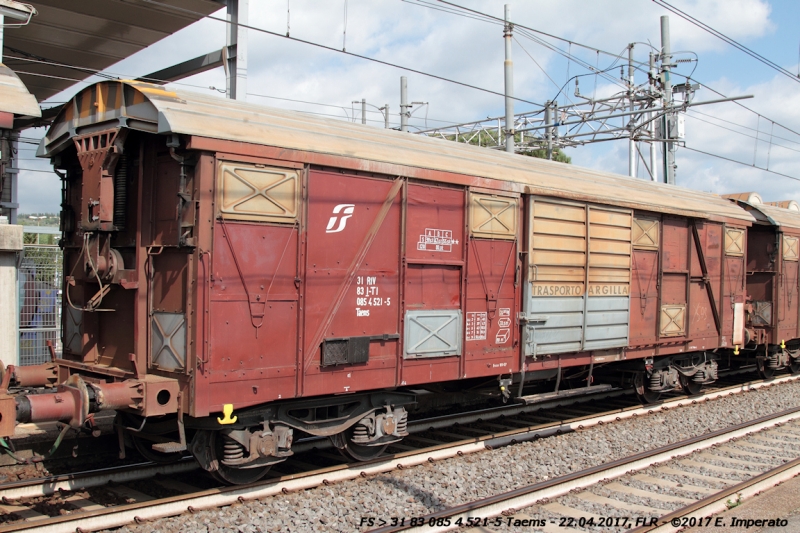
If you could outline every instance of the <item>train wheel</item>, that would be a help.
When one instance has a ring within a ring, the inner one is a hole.
[[[338,449],[343,456],[354,461],[362,462],[371,460],[381,456],[388,447],[388,445],[378,446],[367,446],[354,443],[352,441],[355,425],[344,431],[343,435],[339,434],[344,442],[344,446]]]
[[[661,394],[660,392],[652,391],[646,388],[643,394],[636,393],[642,404],[652,404],[658,402],[660,398]]]
[[[680,374],[680,383],[684,393],[690,396],[694,396],[699,394],[702,388],[702,384],[694,382],[691,378]]]
[[[758,371],[759,375],[762,379],[768,380],[773,378],[775,373],[775,369],[769,368],[764,360],[759,360],[757,364]]]
[[[792,374],[795,375],[800,374],[800,360],[796,359],[792,359],[791,358],[789,367]]]
[[[271,466],[261,466],[253,468],[236,468],[223,464],[223,460],[227,458],[237,457],[241,457],[245,452],[244,448],[237,442],[225,436],[219,431],[212,431],[210,442],[210,454],[212,461],[216,461],[218,465],[218,470],[210,472],[213,477],[219,481],[231,485],[241,485],[255,482],[262,478],[269,470]]]
[[[653,391],[647,388],[644,383],[645,377],[643,371],[636,374],[634,381],[634,386],[639,400],[644,404],[650,404],[655,403],[660,399],[661,393],[659,392]]]

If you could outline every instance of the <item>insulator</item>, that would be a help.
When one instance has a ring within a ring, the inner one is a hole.
[[[229,462],[243,459],[245,451],[243,446],[229,436],[223,436],[223,462]]]

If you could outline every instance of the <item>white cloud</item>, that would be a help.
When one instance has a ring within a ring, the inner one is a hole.
[[[251,30],[249,36],[248,101],[259,104],[346,117],[351,115],[351,102],[363,98],[376,107],[390,104],[394,125],[398,124],[399,76],[408,76],[410,100],[429,102],[428,126],[441,125],[438,121],[460,122],[504,114],[502,97]],[[348,0],[346,50],[497,91],[503,92],[503,27],[398,1]],[[667,12],[652,2],[640,0],[540,0],[536,2],[469,0],[462,4],[502,18],[503,3],[511,3],[513,21],[617,53],[633,41],[659,43],[659,17]],[[781,197],[791,193],[800,198],[800,188],[786,186],[788,180],[683,150],[678,153],[678,183],[699,189],[726,192],[740,187],[762,189],[766,197]],[[162,41],[109,69],[126,77],[140,76],[224,46],[225,23],[205,20]],[[733,38],[746,42],[769,34],[776,29],[766,0],[671,0],[672,4]],[[516,97],[540,103],[552,97],[567,79],[566,60],[517,33],[518,40],[554,80],[550,81],[518,45],[514,47]],[[291,0],[291,36],[341,49],[344,24],[344,1]],[[757,99],[746,104],[800,128],[800,102],[795,97],[795,82],[777,78],[758,84],[721,79],[709,84],[728,94],[756,93]],[[752,154],[754,140],[691,119],[687,121],[688,145],[747,162],[746,154]],[[716,38],[675,16],[670,15],[673,50],[739,54]],[[623,141],[568,151],[575,163],[623,173],[627,172],[627,144]],[[282,35],[286,33],[286,0],[251,0],[250,24]],[[40,180],[25,174],[20,193],[25,211],[58,210],[58,194],[41,194]],[[208,87],[225,88],[224,71],[217,69],[182,81],[177,88],[209,92]],[[702,109],[722,118],[754,127],[754,116],[731,103]],[[770,153],[770,168],[792,174],[794,152],[774,147]],[[570,50],[590,64],[609,66],[610,58],[553,41],[559,47]],[[595,94],[606,97],[621,88],[600,78]],[[582,94],[593,94],[596,85],[593,75],[580,79]],[[371,106],[368,117],[376,126],[383,122],[382,116]],[[425,109],[418,110],[412,123],[424,128]],[[636,45],[638,60],[647,58],[647,45]],[[766,151],[759,146],[758,163],[766,164]],[[516,112],[531,110],[531,105],[517,102]],[[573,64],[569,68],[570,75],[587,72]],[[257,95],[313,102],[306,104]],[[713,95],[700,93],[697,99],[711,99]],[[65,100],[74,90],[54,99]],[[574,82],[565,89],[571,96]],[[619,69],[608,74],[619,77]]]

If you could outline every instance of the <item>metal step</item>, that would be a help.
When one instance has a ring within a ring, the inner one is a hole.
[[[156,443],[152,445],[152,450],[162,453],[176,453],[186,451],[187,449],[186,445],[182,444],[179,442],[162,442],[160,443]]]

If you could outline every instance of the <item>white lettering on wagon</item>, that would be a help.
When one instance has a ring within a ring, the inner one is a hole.
[[[466,332],[465,336],[467,341],[485,340],[487,335],[487,312],[466,312]]]
[[[387,307],[391,306],[391,297],[381,297],[378,285],[377,287],[378,280],[377,276],[357,276],[355,280],[356,282],[356,317],[370,317],[370,307]]]
[[[446,230],[430,228],[426,228],[425,233],[420,236],[417,245],[417,249],[421,251],[442,252],[451,252],[453,244],[458,245],[459,241],[453,238],[453,232],[450,230]]]

